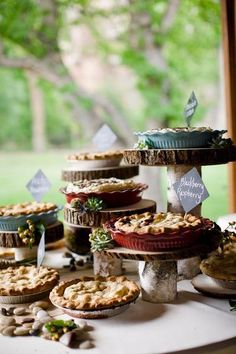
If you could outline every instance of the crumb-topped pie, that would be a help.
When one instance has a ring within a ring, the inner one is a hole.
[[[84,202],[90,197],[96,197],[102,199],[107,206],[121,206],[131,204],[138,202],[141,198],[141,193],[148,187],[146,184],[138,183],[132,180],[125,180],[114,178],[103,178],[105,179],[82,180],[73,183],[69,183],[67,187],[60,190],[66,195],[67,202],[71,202],[72,199],[77,198],[83,202]]]
[[[58,206],[53,203],[49,202],[25,202],[23,203],[13,204],[0,207],[0,231],[17,231],[18,227],[22,227],[22,226],[26,225],[27,220],[30,220],[34,222],[40,222],[46,225],[51,225],[57,222],[57,214],[60,209]]]
[[[236,241],[228,244],[224,247],[222,252],[212,255],[206,259],[201,262],[200,267],[201,271],[205,274],[217,280],[230,281],[234,281],[236,287]]]
[[[165,213],[153,213],[148,212],[141,214],[136,214],[123,217],[105,224],[105,229],[111,232],[112,237],[119,245],[127,248],[145,251],[157,251],[163,249],[168,249],[185,247],[193,245],[203,233],[204,231],[213,227],[214,223],[208,219],[206,219],[189,214],[182,215],[169,212]]]
[[[16,267],[9,267],[5,269],[0,269],[0,296],[9,296],[22,295],[33,294],[43,292],[51,289],[57,284],[59,277],[58,272],[54,269],[42,266],[38,268],[35,266],[22,266]]]
[[[123,276],[116,276],[104,277],[98,276],[96,277],[84,277],[67,282],[62,282],[51,291],[50,295],[50,299],[55,305],[71,309],[84,310],[94,310],[111,308],[113,307],[122,305],[133,301],[138,297],[140,290],[136,283]]]

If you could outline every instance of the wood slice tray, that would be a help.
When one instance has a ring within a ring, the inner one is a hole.
[[[75,168],[69,168],[62,170],[62,177],[61,177],[63,181],[72,182],[73,182],[84,179],[90,180],[93,179],[105,178],[109,178],[113,177],[121,179],[126,179],[131,178],[138,175],[139,173],[139,166],[135,166],[123,165],[124,166],[119,166],[103,168],[98,169],[82,170],[78,170]]]
[[[132,260],[151,262],[154,261],[164,261],[179,260],[189,258],[196,256],[201,256],[206,254],[214,250],[218,247],[218,243],[212,239],[207,243],[200,242],[197,244],[187,248],[171,250],[156,252],[149,252],[133,250],[125,248],[120,247],[116,247],[112,249],[109,249],[102,251],[106,254],[110,255],[115,258],[122,258]]]
[[[84,226],[89,227],[101,227],[105,222],[122,216],[135,214],[136,213],[140,214],[147,211],[152,212],[156,212],[156,202],[152,200],[142,199],[142,200],[134,204],[127,206],[116,208],[108,208],[103,210],[99,212],[94,213],[90,212],[82,213],[77,209],[71,208],[69,204],[66,204],[64,210],[64,218],[66,222],[72,225]]]
[[[181,149],[150,149],[146,150],[132,149],[128,149],[124,151],[124,159],[126,163],[136,165],[160,166],[177,165],[188,165],[192,166],[201,165],[212,165],[223,164],[227,163],[231,161],[236,161],[236,144],[228,147],[222,148],[203,148]]]
[[[18,232],[10,231],[0,231],[0,247],[12,248],[27,247],[22,241],[20,237],[19,236]],[[46,227],[45,234],[45,242],[46,244],[54,242],[59,240],[63,238],[64,236],[64,230],[63,223],[59,221],[58,221],[54,224],[50,225]],[[38,245],[40,239],[36,239],[35,245]]]

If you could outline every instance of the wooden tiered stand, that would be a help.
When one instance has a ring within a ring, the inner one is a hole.
[[[101,224],[115,215],[115,211],[105,210],[101,213],[96,213],[83,214],[71,208],[67,205],[64,210],[65,240],[66,246],[72,251],[80,255],[84,255],[90,253],[90,248],[89,235],[91,232],[92,227],[99,227],[103,225]],[[79,170],[79,164],[77,168],[76,166],[64,168],[61,176],[63,181],[70,182],[87,179],[88,180],[113,177],[121,179],[127,179],[139,175],[139,166],[122,165],[111,167],[98,168],[83,170]],[[118,211],[118,217],[120,214]]]
[[[156,210],[156,204],[153,200],[143,199],[134,204],[122,207],[111,208],[107,208],[97,212],[90,212],[84,213],[70,206],[70,204],[66,204],[64,210],[65,237],[72,236],[79,242],[84,240],[84,235],[88,238],[89,229],[101,227],[107,221],[120,217],[137,213],[141,213],[149,211],[154,213]],[[116,178],[125,179],[138,175],[139,171],[139,167],[137,166],[121,165],[121,166],[89,170],[72,170],[62,170],[62,179],[71,182],[81,179],[92,179],[116,177]],[[115,258],[106,256],[102,253],[96,252],[94,255],[94,267],[95,273],[99,273],[99,267],[98,263],[101,263],[100,270],[105,272],[100,274],[105,276],[106,270],[109,271],[109,262],[104,259],[113,259],[113,263]],[[78,253],[81,254],[80,246],[78,244]],[[86,230],[88,230],[86,235]]]
[[[142,296],[144,300],[152,302],[168,302],[174,300],[177,294],[177,260],[185,259],[205,254],[216,248],[218,244],[213,240],[207,244],[200,244],[186,249],[164,252],[143,252],[121,248],[104,251],[116,257],[122,257],[126,259],[132,259],[139,260],[139,274],[142,291]],[[196,167],[201,176],[201,166],[223,164],[232,161],[236,161],[236,146],[230,146],[225,148],[210,148],[178,149],[169,150],[159,149],[141,150],[133,149],[125,150],[124,155],[125,162],[132,165],[163,166],[167,167],[168,190],[167,197],[168,203],[167,210],[176,213],[184,213],[183,208],[173,188],[173,184],[194,167]],[[201,216],[201,205],[199,205],[190,212],[197,216]]]

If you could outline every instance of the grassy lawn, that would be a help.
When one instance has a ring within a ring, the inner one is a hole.
[[[65,185],[65,182],[60,181],[62,168],[66,166],[65,157],[67,153],[62,151],[54,151],[41,154],[17,152],[13,153],[0,153],[0,205],[21,202],[33,199],[25,186],[40,167],[52,183],[52,189],[47,193],[43,199],[45,201],[51,201],[61,205],[64,205],[64,196],[58,191],[61,186]],[[209,192],[210,196],[203,204],[202,214],[206,217],[216,220],[219,216],[227,214],[227,167],[224,165],[220,165],[216,166],[208,166],[203,168],[203,179]]]

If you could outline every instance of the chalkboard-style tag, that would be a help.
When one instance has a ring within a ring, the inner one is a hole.
[[[188,212],[201,203],[209,196],[209,194],[196,168],[194,166],[194,168],[190,170],[190,171],[180,178],[180,180],[173,184],[173,187],[186,213],[187,212]]]
[[[117,137],[111,129],[107,124],[103,124],[101,128],[99,129],[95,135],[92,140],[93,141],[93,145],[95,146],[97,150],[102,151],[108,150],[114,143],[117,139]]]
[[[41,238],[38,246],[37,253],[37,267],[39,268],[41,265],[43,261],[45,254],[45,229],[43,225],[41,225]]]
[[[184,113],[187,126],[190,127],[190,124],[192,117],[194,114],[198,105],[198,102],[196,97],[194,91],[193,91],[187,103],[187,104],[184,109]]]
[[[34,199],[38,202],[40,202],[43,195],[47,193],[51,187],[51,183],[42,171],[40,168],[35,175],[33,177],[27,184],[26,187],[30,192]]]

